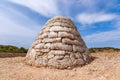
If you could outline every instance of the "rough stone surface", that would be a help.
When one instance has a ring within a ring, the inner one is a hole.
[[[81,37],[74,24],[71,19],[62,16],[58,16],[49,20],[43,27],[36,38],[31,47],[30,47],[26,56],[25,62],[28,64],[35,66],[42,67],[40,66],[48,67],[52,67],[62,69],[68,69],[72,67],[79,66],[83,65],[89,62],[90,60],[90,58],[88,50],[85,44],[85,43]]]

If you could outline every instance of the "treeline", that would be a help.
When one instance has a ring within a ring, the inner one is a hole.
[[[0,53],[26,53],[27,51],[28,50],[23,47],[19,47],[21,48],[15,46],[7,45],[0,45]]]
[[[15,46],[9,45],[0,45],[0,53],[27,53],[28,49],[23,48],[25,47],[20,47],[20,48]],[[89,48],[89,52],[91,53],[102,52],[106,51],[107,52],[115,52],[116,50],[116,52],[120,51],[120,49],[118,48],[108,47],[105,47],[101,48]]]
[[[89,52],[91,53],[102,52],[116,52],[120,51],[120,49],[118,48],[108,47],[105,47],[101,48],[89,48]]]

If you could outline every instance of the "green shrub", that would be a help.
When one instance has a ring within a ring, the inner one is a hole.
[[[7,45],[0,45],[0,53],[26,53],[27,51],[28,50],[22,47],[19,48],[15,46]]]
[[[117,52],[120,51],[120,49],[118,48],[108,47],[105,47],[101,48],[89,48],[89,52],[92,53],[101,52],[105,51],[112,50]]]

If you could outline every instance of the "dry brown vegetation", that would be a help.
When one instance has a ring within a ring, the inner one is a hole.
[[[120,80],[120,52],[108,53],[98,52],[100,53],[92,53],[91,55],[96,58],[89,64],[82,67],[77,67],[71,70],[60,70],[56,69],[42,68],[38,68],[29,66],[24,64],[23,61],[25,57],[12,57],[0,58],[0,80]]]

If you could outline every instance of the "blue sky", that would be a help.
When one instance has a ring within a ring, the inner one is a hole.
[[[115,47],[120,48],[120,0],[0,0],[0,44],[9,45],[14,45],[20,47],[24,47],[28,48],[31,45],[35,38],[37,34],[40,30],[43,25],[44,25],[46,21],[54,16],[60,15],[65,16],[66,16],[72,19],[77,27],[82,37],[86,43],[88,47]]]

